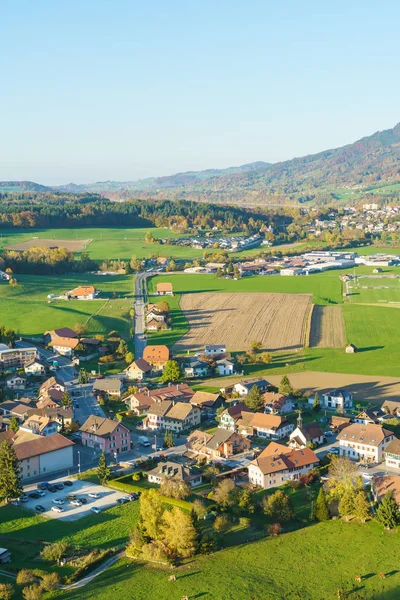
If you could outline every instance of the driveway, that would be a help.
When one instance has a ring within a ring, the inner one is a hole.
[[[92,513],[90,509],[94,506],[104,510],[116,505],[117,500],[128,494],[112,490],[110,488],[84,481],[78,480],[71,480],[74,484],[54,493],[50,492],[46,492],[46,496],[36,499],[29,499],[22,507],[35,512],[35,505],[43,505],[47,512],[39,513],[49,518],[65,521],[74,521],[89,515],[98,516]],[[74,506],[70,502],[66,497],[70,494],[74,494],[78,497],[87,499],[87,504],[80,507]],[[57,498],[64,500],[63,509],[63,513],[56,513],[50,509],[55,505],[52,501]],[[25,486],[25,491],[28,492],[37,489],[37,485]],[[87,496],[92,492],[97,492],[100,497],[96,499]],[[52,480],[51,483],[62,482],[63,479]]]

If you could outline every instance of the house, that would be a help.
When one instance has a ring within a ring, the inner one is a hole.
[[[316,421],[311,422],[303,425],[301,417],[299,416],[296,429],[290,434],[290,438],[289,445],[294,448],[304,448],[311,444],[321,444],[324,442],[324,438],[323,433]]]
[[[157,320],[153,319],[146,321],[146,329],[149,331],[158,331],[161,327],[161,323]]]
[[[352,393],[346,390],[342,389],[336,389],[329,392],[322,394],[321,401],[321,407],[334,410],[338,410],[353,409],[353,397]]]
[[[382,410],[388,415],[392,415],[396,417],[400,417],[400,402],[387,400],[383,403],[382,408]]]
[[[227,408],[221,415],[219,427],[233,431],[236,429],[237,423],[242,417],[243,413],[248,413],[253,414],[244,403],[238,403]]]
[[[393,497],[400,506],[400,475],[386,475],[384,476],[377,476],[372,480],[371,485],[371,491],[375,502],[380,502],[387,493],[391,492]]]
[[[224,269],[226,267],[226,263],[216,263],[210,262],[205,265],[205,267],[206,273],[210,273],[212,274],[217,272],[219,268],[220,270]]]
[[[396,469],[400,469],[400,439],[394,438],[388,445],[384,453],[386,467],[391,469],[395,468]]]
[[[101,293],[92,285],[88,285],[86,286],[79,286],[68,293],[68,296],[73,299],[80,300],[92,300]]]
[[[130,395],[124,399],[129,408],[139,414],[145,413],[149,407],[156,403],[159,403],[165,400],[185,402],[189,402],[195,393],[186,383],[174,385],[170,385],[163,388],[159,388],[151,390],[144,388],[140,391]]]
[[[73,419],[73,406],[57,406],[55,407],[47,405],[42,408],[29,408],[27,412],[28,417],[35,415],[46,417],[48,417],[51,421],[55,421],[58,425],[60,429],[71,424]]]
[[[298,479],[319,464],[319,459],[310,448],[294,449],[272,442],[265,449],[260,455],[249,464],[248,469],[249,480],[251,484],[267,489],[277,487],[282,485],[287,481]]]
[[[28,416],[29,412],[29,409],[33,407],[29,404],[24,403],[20,401],[5,401],[0,404],[0,411],[3,416],[8,417],[15,417],[19,422],[23,422]]]
[[[170,358],[170,353],[168,347],[165,345],[149,345],[144,348],[143,354],[143,358],[146,362],[152,366],[152,371],[162,371],[166,363]]]
[[[201,423],[201,412],[199,407],[185,402],[173,402],[165,400],[150,407],[147,412],[147,416],[143,421],[143,429],[153,429],[151,430],[165,429],[177,432],[195,427]]]
[[[131,363],[128,367],[123,370],[126,375],[127,379],[132,380],[137,380],[141,381],[148,375],[151,373],[152,367],[147,361],[142,358],[140,358],[135,361]]]
[[[27,362],[24,366],[24,370],[26,375],[31,376],[40,376],[45,375],[46,371],[46,367],[45,363],[38,359],[34,358]]]
[[[23,390],[25,387],[26,383],[26,379],[25,377],[18,374],[13,374],[6,377],[6,384],[9,389],[14,390]]]
[[[67,327],[63,328],[50,331],[46,331],[44,335],[45,341],[48,342],[48,346],[52,348],[54,352],[64,356],[72,357],[75,349],[78,346],[79,342],[78,334],[73,330]]]
[[[368,408],[367,408],[362,411],[355,417],[354,422],[360,424],[379,424],[381,417],[385,417],[386,413],[378,406],[373,406]]]
[[[129,429],[120,422],[105,418],[91,415],[80,428],[82,435],[81,441],[82,445],[103,451],[107,454],[118,454],[126,452],[131,449],[131,439]]]
[[[151,310],[148,310],[146,317],[146,321],[148,322],[153,320],[161,323],[165,323],[166,322],[168,318],[168,314],[167,313],[158,311],[154,306]]]
[[[261,392],[266,392],[270,384],[270,383],[263,378],[253,378],[251,379],[247,379],[233,385],[233,392],[238,394],[241,396],[247,396],[250,392],[254,386],[257,386]]]
[[[357,353],[358,351],[357,347],[354,344],[350,343],[345,348],[345,352],[350,354],[351,353]]]
[[[351,418],[337,415],[332,415],[329,419],[328,423],[330,427],[330,428],[336,431],[340,431],[344,428],[351,423]]]
[[[102,341],[94,338],[81,338],[79,344],[83,346],[85,351],[88,352],[95,353],[100,352],[100,349],[102,345]]]
[[[224,399],[221,394],[217,393],[206,392],[200,391],[196,391],[192,398],[191,397],[190,403],[199,407],[201,411],[201,418],[207,419],[215,417],[217,409],[223,405]]]
[[[58,432],[60,428],[59,424],[55,421],[48,417],[35,414],[28,417],[20,426],[20,431],[26,431],[31,432],[35,434],[45,436],[52,435]]]
[[[383,428],[379,425],[371,424],[366,425],[355,423],[349,425],[338,434],[340,455],[349,457],[354,460],[361,460],[364,462],[371,462],[380,463],[383,459],[383,453],[395,436],[392,432]]]
[[[290,413],[294,410],[293,402],[290,397],[279,393],[273,392],[264,392],[263,397],[265,404],[265,412],[271,414],[285,414]]]
[[[235,432],[222,429],[218,429],[215,434],[211,434],[197,430],[190,435],[186,443],[186,447],[191,451],[197,454],[208,456],[214,459],[223,458],[228,459],[233,456],[250,450],[250,441],[246,438]]]
[[[18,430],[17,434],[9,431],[0,433],[0,442],[5,440],[14,448],[20,467],[22,480],[25,481],[39,476],[48,475],[55,472],[72,468],[74,463],[73,456],[73,449],[74,443],[69,439],[58,433],[48,436],[43,436]]]
[[[195,357],[194,360],[186,361],[184,368],[184,373],[185,377],[189,378],[198,377],[203,377],[209,375],[209,366],[207,363],[197,360]]]
[[[157,283],[156,286],[156,295],[173,295],[173,288],[172,283],[167,282],[163,282],[161,283]]]
[[[122,385],[121,380],[117,378],[105,378],[103,379],[98,379],[94,382],[93,387],[93,393],[99,395],[105,395],[109,397],[114,397],[121,398]]]
[[[288,436],[294,430],[294,425],[288,422],[286,418],[276,415],[261,413],[244,413],[244,426],[242,431],[241,419],[237,423],[237,431],[245,435],[246,429],[252,435],[263,438],[275,440],[280,440]],[[250,419],[248,415],[252,415]]]
[[[150,483],[155,483],[159,485],[162,483],[164,479],[170,479],[182,481],[192,488],[202,484],[202,475],[189,467],[182,464],[171,461],[157,463],[156,467],[147,473],[147,478]]]
[[[221,344],[217,345],[205,345],[204,355],[209,356],[221,355],[226,353],[226,345],[224,344]]]
[[[233,375],[235,371],[234,370],[234,363],[231,361],[227,359],[220,359],[216,361],[215,366],[216,371],[218,375],[222,376],[226,376]]]
[[[57,378],[53,376],[48,379],[43,383],[41,385],[39,389],[39,397],[43,394],[53,389],[63,392],[65,391],[65,387],[62,382],[57,379]]]
[[[55,377],[51,377],[45,382],[41,386],[39,390],[38,402],[36,403],[37,408],[43,408],[47,406],[56,408],[60,405],[65,389],[64,385],[59,382]]]
[[[37,350],[35,347],[21,348],[10,348],[5,344],[0,344],[0,371],[4,371],[13,368],[22,368],[29,362],[37,357]]]

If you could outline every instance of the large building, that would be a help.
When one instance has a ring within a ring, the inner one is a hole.
[[[379,463],[383,460],[383,453],[395,437],[393,432],[385,429],[379,425],[371,424],[366,425],[355,423],[347,426],[337,436],[340,446],[340,455],[349,457],[354,460],[360,460]]]
[[[36,348],[32,347],[26,348],[10,348],[5,344],[0,344],[0,371],[4,371],[10,368],[22,368],[31,361],[37,358],[37,352]]]
[[[117,454],[129,451],[131,447],[130,431],[120,422],[105,418],[91,415],[85,422],[80,429],[82,436],[81,440],[83,445],[96,449],[101,450],[108,454],[112,453]]]

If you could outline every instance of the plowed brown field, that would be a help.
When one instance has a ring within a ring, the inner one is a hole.
[[[343,317],[341,306],[319,306],[315,305],[313,308],[311,323],[309,347],[334,348],[340,348],[345,346],[346,342]]]
[[[174,345],[175,351],[200,350],[207,344],[226,344],[228,350],[248,350],[251,341],[260,341],[265,350],[295,350],[304,346],[307,317],[311,308],[311,295],[302,294],[244,293],[197,293],[182,295],[180,305],[189,324],[189,332]]]
[[[79,252],[84,249],[91,240],[69,240],[51,239],[38,238],[14,244],[5,247],[6,250],[10,250],[23,251],[28,250],[32,248],[43,248],[41,247],[53,248],[57,247],[61,248],[65,248],[71,252]]]

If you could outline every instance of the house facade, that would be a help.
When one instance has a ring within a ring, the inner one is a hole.
[[[0,371],[4,371],[13,368],[22,368],[26,364],[37,357],[37,352],[36,348],[10,348],[4,344],[0,344]]]
[[[215,417],[217,409],[223,405],[224,400],[220,393],[215,393],[205,392],[201,391],[197,391],[194,395],[191,400],[190,399],[191,404],[198,406],[200,408],[201,414],[202,419],[207,419]]]
[[[227,359],[221,359],[216,361],[215,366],[216,371],[219,376],[227,376],[232,375],[235,373],[235,369],[234,364],[233,362]]]
[[[201,420],[201,412],[199,407],[185,402],[173,402],[165,400],[150,407],[147,412],[147,416],[143,422],[144,429],[159,430],[161,429],[170,430],[177,433],[183,430],[190,429],[200,424]]]
[[[122,384],[119,378],[105,378],[103,379],[97,379],[93,386],[93,393],[96,394],[101,395],[103,394],[109,397],[115,397],[120,398],[122,390]]]
[[[154,372],[158,372],[163,370],[165,365],[170,358],[170,353],[168,347],[165,345],[149,345],[144,348],[143,354],[143,358],[147,363],[151,365]]]
[[[231,406],[224,411],[221,416],[220,420],[219,427],[233,431],[236,429],[236,425],[238,421],[242,418],[242,413],[251,413],[251,412],[244,403],[238,403],[232,406]]]
[[[303,425],[300,418],[298,420],[298,424],[296,428],[290,435],[289,447],[300,449],[305,448],[309,445],[314,444],[319,445],[324,442],[324,438],[323,433],[321,429],[318,424],[314,421]]]
[[[25,388],[26,382],[26,378],[18,374],[13,374],[15,375],[11,375],[6,378],[6,383],[7,387],[11,390],[22,390]]]
[[[68,295],[73,299],[82,300],[92,300],[100,294],[93,285],[89,285],[87,286],[79,286],[71,291]]]
[[[355,423],[367,425],[368,424],[377,424],[381,422],[379,421],[387,415],[379,406],[372,406],[374,407],[369,407],[360,412],[355,418],[354,421]]]
[[[394,438],[387,446],[384,455],[385,459],[386,467],[390,469],[400,469],[400,439]]]
[[[226,345],[224,344],[218,344],[212,345],[214,344],[208,344],[210,345],[205,345],[204,353],[206,356],[210,356],[221,355],[226,353]]]
[[[160,283],[156,283],[156,295],[167,295],[172,296],[173,294],[173,288],[172,283],[168,282],[164,282]]]
[[[288,422],[287,419],[278,415],[274,415],[262,413],[255,413],[251,419],[249,425],[254,435],[258,437],[269,439],[276,441],[288,437],[294,428],[294,425]],[[240,433],[240,426],[239,431]]]
[[[91,415],[85,422],[80,429],[82,434],[81,441],[82,445],[103,451],[107,454],[120,454],[129,451],[131,447],[130,431],[120,422],[105,418]]]
[[[147,375],[151,374],[152,367],[146,360],[139,358],[128,366],[124,371],[125,375],[126,375],[127,379],[132,380],[142,381]]]
[[[192,488],[202,484],[202,474],[184,465],[170,461],[166,462],[161,462],[152,470],[147,473],[148,482],[160,485],[165,479],[181,480],[182,481]]]
[[[333,410],[338,410],[353,409],[353,397],[352,393],[346,390],[342,389],[336,389],[329,392],[322,394],[320,402],[321,402],[321,407]]]
[[[33,359],[26,364],[25,363],[24,370],[26,375],[31,376],[41,376],[45,375],[46,371],[46,366],[43,362],[38,359]]]
[[[253,379],[242,380],[241,382],[234,384],[233,388],[233,392],[238,394],[241,396],[248,396],[253,387],[257,386],[261,392],[266,392],[270,384],[270,383],[263,378],[251,378]]]
[[[290,397],[279,393],[273,392],[264,392],[263,397],[265,404],[265,413],[272,414],[287,414],[293,412],[294,408],[293,402]]]
[[[20,426],[20,430],[30,432],[39,435],[46,436],[53,435],[59,432],[60,426],[57,422],[48,417],[35,414],[28,417]]]
[[[348,457],[354,460],[361,460],[365,462],[371,462],[380,463],[383,459],[383,453],[395,437],[392,431],[386,430],[379,425],[372,424],[364,425],[355,423],[349,425],[338,434],[340,455]]]

